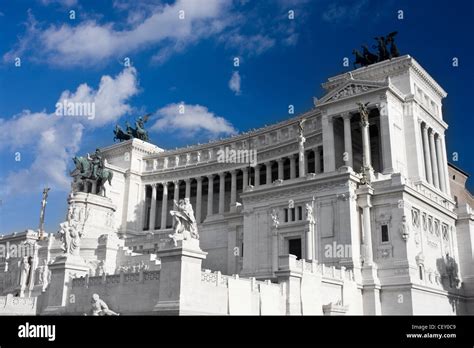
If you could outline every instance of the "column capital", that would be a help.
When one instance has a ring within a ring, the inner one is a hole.
[[[346,120],[350,120],[352,117],[354,115],[349,112],[343,112],[340,114],[343,119]]]
[[[243,174],[244,172],[248,172],[248,167],[244,167],[240,169],[242,170]]]
[[[152,188],[156,189],[159,183],[152,183],[150,184]]]
[[[276,160],[278,163],[282,163],[284,160],[284,158],[279,158]]]
[[[216,174],[211,174],[207,175],[208,180],[213,180],[215,175]]]
[[[168,186],[168,183],[170,182],[166,181],[162,181],[164,182],[159,182],[159,185],[160,183],[163,187]]]
[[[229,170],[229,171],[232,176],[236,176],[237,172],[237,169],[231,169],[233,170]]]
[[[174,180],[171,182],[175,185],[179,185],[180,180]]]
[[[186,184],[190,183],[191,182],[191,178],[185,178],[184,181]]]
[[[267,166],[271,165],[273,161],[271,159],[270,161],[266,161],[264,164]]]
[[[225,177],[226,173],[227,172],[221,172],[217,174],[221,177]]]
[[[197,182],[202,182],[202,178],[203,180],[202,176],[199,176],[195,178]]]

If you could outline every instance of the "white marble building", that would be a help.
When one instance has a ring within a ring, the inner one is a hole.
[[[225,274],[281,282],[282,261],[289,254],[323,266],[337,269],[350,270],[356,289],[352,294],[362,304],[351,314],[474,314],[474,268],[473,263],[474,215],[468,202],[461,213],[451,193],[444,132],[448,126],[442,119],[442,100],[448,95],[414,58],[406,55],[329,78],[323,85],[327,93],[315,102],[311,110],[282,122],[222,140],[173,150],[164,150],[155,145],[135,139],[101,149],[114,176],[112,186],[106,185],[106,196],[111,199],[114,214],[104,216],[108,228],[113,230],[114,247],[102,241],[87,243],[90,252],[86,259],[102,263],[110,275],[132,257],[156,264],[155,256],[170,233],[172,221],[169,212],[177,198],[189,198],[193,206],[200,233],[200,248],[209,254],[202,262],[203,267]],[[220,150],[242,154],[249,150],[257,153],[257,165],[219,161]],[[358,103],[368,103],[368,121],[362,123]],[[100,244],[105,256],[92,253]],[[299,122],[304,119],[302,139],[299,135]],[[331,292],[329,286],[321,291]],[[314,216],[307,216],[312,209]]]

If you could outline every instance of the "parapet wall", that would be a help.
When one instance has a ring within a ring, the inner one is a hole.
[[[112,275],[105,275],[101,276],[76,278],[72,280],[72,286],[67,307],[67,312],[73,314],[90,314],[91,310],[91,302],[92,294],[96,293],[106,302],[110,309],[123,314],[150,314],[158,300],[158,293],[160,278],[160,271],[143,271],[135,273],[123,273]]]
[[[37,315],[37,297],[26,298],[24,297],[15,297],[11,295],[5,296],[0,296],[0,315]]]

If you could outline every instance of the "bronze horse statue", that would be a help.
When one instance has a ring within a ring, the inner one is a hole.
[[[97,188],[97,192],[100,194],[105,193],[105,188],[104,186],[107,181],[110,186],[113,176],[113,172],[107,169],[99,170],[97,174],[97,178],[92,178],[92,165],[90,161],[85,157],[79,156],[74,156],[73,159],[76,168],[71,174],[75,179],[76,185],[78,180],[85,190],[85,184],[87,181],[96,182]]]

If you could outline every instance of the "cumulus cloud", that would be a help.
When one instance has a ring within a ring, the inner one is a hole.
[[[159,117],[150,130],[161,132],[179,132],[181,136],[190,137],[199,134],[203,134],[209,137],[216,137],[219,135],[232,135],[237,133],[233,125],[224,118],[209,111],[206,107],[199,105],[190,105],[183,102],[170,104],[156,111]]]
[[[58,102],[66,98],[74,102],[91,102],[96,103],[97,118],[91,121],[85,117],[57,116],[54,111],[49,113],[45,111],[35,112],[25,110],[9,119],[0,119],[0,127],[3,134],[3,140],[0,144],[0,151],[14,152],[33,154],[33,159],[31,165],[20,170],[9,172],[6,177],[0,179],[0,193],[4,196],[14,193],[27,192],[33,189],[41,189],[45,184],[57,190],[69,190],[70,180],[67,169],[73,156],[79,151],[82,139],[83,130],[101,126],[112,122],[130,111],[131,107],[127,104],[127,100],[138,92],[138,86],[135,69],[129,67],[114,77],[102,76],[97,91],[86,84],[81,84],[74,92],[64,91],[59,98]]]
[[[9,61],[23,52],[27,48],[34,51],[38,59],[43,59],[52,64],[63,66],[90,65],[102,62],[112,57],[123,56],[139,50],[155,46],[161,49],[170,45],[180,48],[221,31],[225,27],[228,18],[225,14],[231,4],[231,0],[208,0],[204,2],[192,0],[177,0],[174,4],[157,5],[154,11],[147,17],[140,20],[130,19],[133,24],[128,28],[120,30],[116,29],[113,23],[101,24],[94,20],[85,21],[76,26],[65,24],[59,26],[51,25],[45,29],[32,26],[36,30],[27,30],[27,34],[21,39],[16,47],[4,55],[4,60]],[[28,27],[31,28],[35,18],[30,18]]]
[[[240,75],[238,71],[234,71],[228,84],[230,89],[236,94],[234,95],[240,95],[241,93],[241,79]]]
[[[137,73],[135,68],[131,67],[124,70],[114,78],[107,75],[102,76],[98,89],[94,90],[86,84],[82,84],[72,93],[69,91],[64,91],[59,98],[58,103],[62,103],[65,99],[69,102],[85,103],[94,103],[96,116],[89,122],[91,127],[99,127],[117,120],[123,115],[131,111],[131,106],[125,102],[138,93]]]

